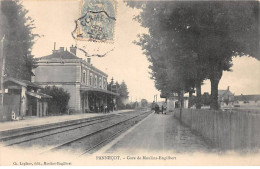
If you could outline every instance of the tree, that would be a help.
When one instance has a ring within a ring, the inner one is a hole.
[[[145,99],[141,99],[141,107],[147,107],[148,105],[148,101]]]
[[[193,38],[197,40],[196,44],[193,49],[200,56],[207,71],[207,78],[209,78],[211,82],[211,109],[218,109],[218,85],[224,71],[230,71],[232,66],[232,57],[237,55],[241,56],[247,54],[259,58],[259,2],[198,2],[188,5],[183,2],[183,7],[187,6],[185,11],[186,15],[181,15],[187,18],[191,16],[198,19],[189,20],[189,31]],[[179,17],[180,15],[175,16]]]
[[[34,38],[39,35],[31,33],[35,27],[34,25],[34,21],[31,17],[27,16],[28,10],[24,9],[24,8],[21,2],[17,0],[4,0],[0,2],[0,21],[1,19],[0,26],[0,36],[1,40],[4,35],[5,35],[4,53],[6,57],[6,68],[5,72],[7,76],[27,80],[31,80],[31,76],[33,75],[32,70],[35,66],[35,62],[31,54],[31,50],[34,43]]]
[[[146,34],[139,36],[140,41],[135,43],[140,45],[144,51],[144,53],[148,58],[151,63],[150,69],[152,70],[152,77],[155,81],[155,87],[163,93],[163,95],[171,95],[174,93],[178,93],[181,103],[183,103],[183,93],[188,92],[192,93],[196,84],[201,84],[203,77],[197,79],[198,75],[199,67],[196,63],[198,57],[195,52],[181,45],[175,41],[177,35],[175,31],[172,27],[168,26],[167,7],[167,3],[163,2],[136,2],[139,3],[144,3],[144,5],[139,5],[143,10],[139,17],[137,17],[143,26],[149,28],[149,34]],[[189,37],[185,36],[183,38],[189,39]],[[134,2],[130,2],[129,1],[130,5]]]
[[[119,95],[116,99],[117,105],[119,109],[124,109],[126,105],[125,106],[126,102],[127,98],[128,100],[128,94],[129,94],[126,83],[124,81],[120,84],[119,85],[117,81],[116,84],[118,88],[118,93]]]
[[[121,97],[126,98],[130,97],[127,95],[129,94],[127,86],[125,82],[123,80],[122,83],[119,85],[118,92],[119,93]]]
[[[68,108],[68,103],[70,98],[70,94],[62,88],[60,88],[55,86],[49,87],[51,86],[46,86],[43,90],[42,92],[48,95],[53,96],[51,97],[53,98],[48,100],[49,110],[51,110],[51,112],[49,113],[58,114],[66,113]]]
[[[139,107],[139,103],[137,101],[132,104],[132,108],[134,109]]]
[[[107,86],[107,90],[112,91],[112,86],[114,85],[114,81],[113,77],[112,77],[110,82],[109,82]]]
[[[198,102],[201,101],[200,94],[200,87],[204,79],[208,78],[211,82],[211,109],[218,109],[218,85],[224,71],[230,71],[232,66],[232,57],[249,55],[260,60],[259,51],[259,2],[257,1],[202,1],[203,2],[169,1],[160,2],[152,1],[144,1],[140,2],[132,1],[127,4],[142,9],[141,14],[135,18],[145,27],[149,28],[149,34],[140,36],[140,44],[148,57],[158,57],[154,60],[150,59],[152,66],[159,60],[165,58],[169,58],[164,66],[172,66],[171,71],[172,76],[164,76],[162,82],[155,82],[158,84],[163,84],[170,82],[174,76],[174,83],[170,84],[175,86],[175,90],[186,90],[194,86],[194,80],[197,91]],[[152,76],[166,74],[159,69],[152,68],[153,73]],[[189,66],[180,63],[189,61],[191,59],[194,64]],[[162,80],[156,77],[154,81]],[[186,66],[187,70],[182,71]]]
[[[202,104],[205,105],[209,106],[210,104],[210,97],[209,93],[205,92],[202,96]]]

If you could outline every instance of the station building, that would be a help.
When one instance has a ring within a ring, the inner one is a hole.
[[[20,118],[22,118],[26,116],[35,116],[40,117],[48,115],[48,100],[53,98],[52,97],[43,93],[39,92],[41,88],[40,86],[36,84],[29,81],[10,77],[5,77],[3,83],[3,87],[4,93],[2,97],[2,93],[1,91],[0,98],[0,102],[4,105],[0,107],[0,121],[7,121],[16,120]],[[3,101],[2,99],[3,96]]]
[[[33,71],[35,75],[32,79],[32,81],[42,87],[48,86],[52,86],[61,87],[65,90],[70,93],[69,107],[71,111],[82,112],[100,112],[104,106],[108,106],[115,105],[115,98],[118,94],[114,92],[108,91],[107,86],[107,81],[108,75],[91,64],[90,58],[88,58],[86,62],[84,59],[77,57],[77,50],[75,46],[71,46],[70,51],[64,50],[64,47],[62,47],[58,50],[53,50],[52,54],[38,58],[37,59],[37,67]]]

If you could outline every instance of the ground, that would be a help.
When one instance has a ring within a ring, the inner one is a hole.
[[[209,152],[211,147],[205,143],[203,139],[196,135],[188,128],[180,124],[178,120],[173,117],[173,113],[167,113],[167,115],[153,113],[141,122],[140,122],[134,127],[125,133],[119,138],[108,145],[104,148],[99,151],[107,153],[123,153],[132,154],[144,152],[164,152],[162,153],[171,152],[183,153],[186,152]]]

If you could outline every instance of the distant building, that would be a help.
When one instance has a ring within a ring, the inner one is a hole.
[[[225,90],[218,90],[218,102],[220,107],[233,107],[234,103],[234,95],[231,91],[230,93],[229,85],[228,88]]]
[[[249,106],[260,106],[260,95],[246,95],[240,94],[242,95],[236,96],[234,98],[234,105],[238,107]]]
[[[78,112],[100,112],[106,105],[108,106],[113,105],[110,110],[114,108],[115,102],[115,97],[119,94],[107,90],[107,79],[108,75],[102,71],[93,66],[89,57],[86,61],[77,57],[76,54],[77,51],[75,46],[71,46],[70,51],[64,50],[63,46],[58,50],[53,50],[52,54],[38,58],[37,62],[37,66],[34,70],[35,77],[32,78],[32,81],[43,87],[47,86],[51,86],[62,87],[70,93],[69,108]]]
[[[160,98],[165,98],[166,100],[166,104],[167,110],[165,111],[173,111],[175,107],[176,108],[180,108],[180,103],[178,99],[179,99],[178,96],[178,94],[177,93],[173,93],[169,95],[163,94],[160,95]],[[189,101],[188,97],[183,97],[183,108],[188,108]]]

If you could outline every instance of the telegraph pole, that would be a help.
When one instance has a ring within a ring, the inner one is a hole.
[[[157,95],[158,94],[154,95],[154,102],[157,102]]]
[[[4,77],[5,63],[4,47],[5,35],[4,35],[1,41],[1,58],[2,62],[1,69],[1,104],[3,107],[4,95],[4,84],[3,86],[4,81]]]

